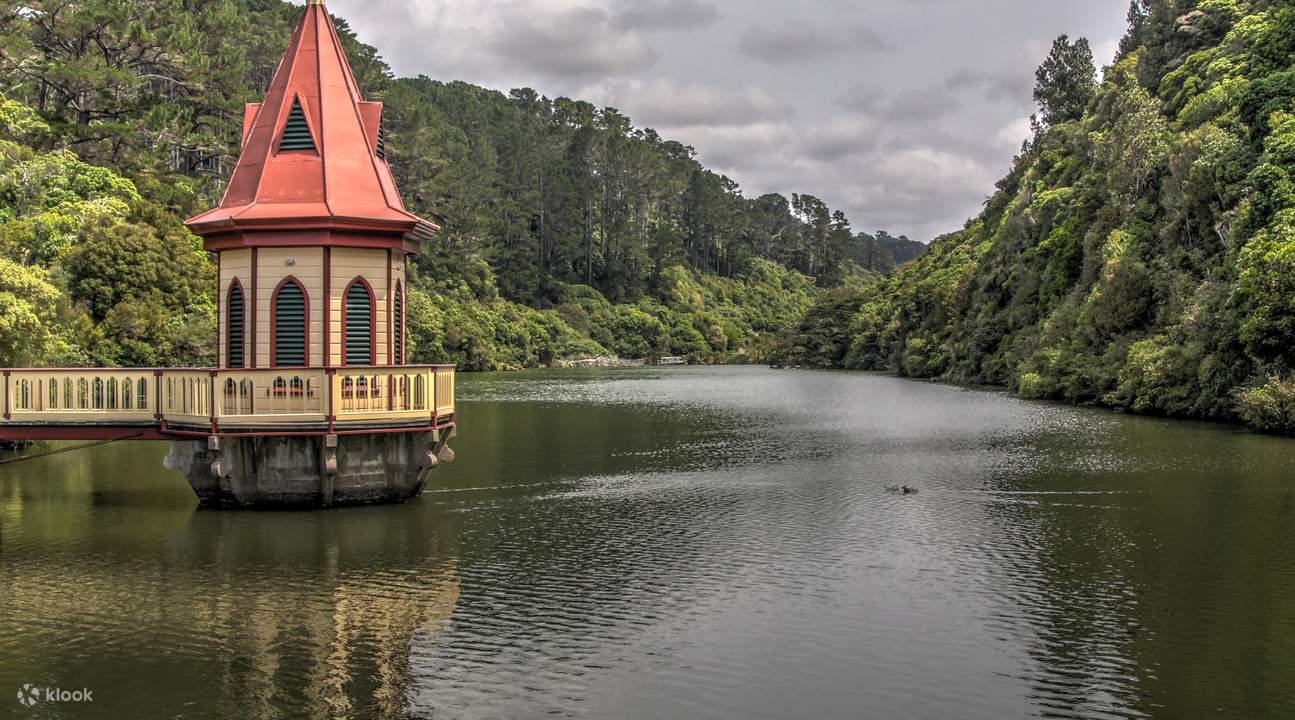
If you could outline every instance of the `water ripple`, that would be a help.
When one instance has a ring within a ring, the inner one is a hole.
[[[311,718],[853,718],[857,717],[1060,718],[1288,717],[1295,713],[1295,644],[1295,491],[1289,474],[1292,443],[1207,425],[1139,419],[869,375],[684,368],[464,377],[457,462],[439,470],[427,495],[408,506],[319,514],[196,514],[178,477],[157,470],[161,449],[143,444],[112,446],[0,472],[0,689],[31,681],[89,685],[103,694],[85,716]],[[892,484],[919,488],[915,496],[886,492]]]

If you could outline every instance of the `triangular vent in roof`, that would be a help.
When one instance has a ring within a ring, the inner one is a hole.
[[[279,147],[280,151],[318,151],[299,100],[295,100],[284,128]]]

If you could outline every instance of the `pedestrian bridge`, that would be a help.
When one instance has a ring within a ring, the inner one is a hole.
[[[163,440],[230,435],[353,435],[436,431],[455,426],[455,367],[442,365],[321,368],[229,369],[3,369],[4,393],[0,440],[92,440],[121,438]]]

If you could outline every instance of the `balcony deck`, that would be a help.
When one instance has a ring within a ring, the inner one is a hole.
[[[4,388],[0,440],[69,440],[138,439],[165,440],[223,435],[346,435],[428,431],[453,427],[455,412],[455,368],[449,365],[326,368],[232,369],[3,369]]]

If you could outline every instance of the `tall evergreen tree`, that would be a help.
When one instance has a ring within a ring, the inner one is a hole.
[[[1042,121],[1049,126],[1080,119],[1096,90],[1096,70],[1091,49],[1088,40],[1084,37],[1072,42],[1067,35],[1061,35],[1054,41],[1050,54],[1036,72],[1036,84],[1033,97],[1040,107]]]

